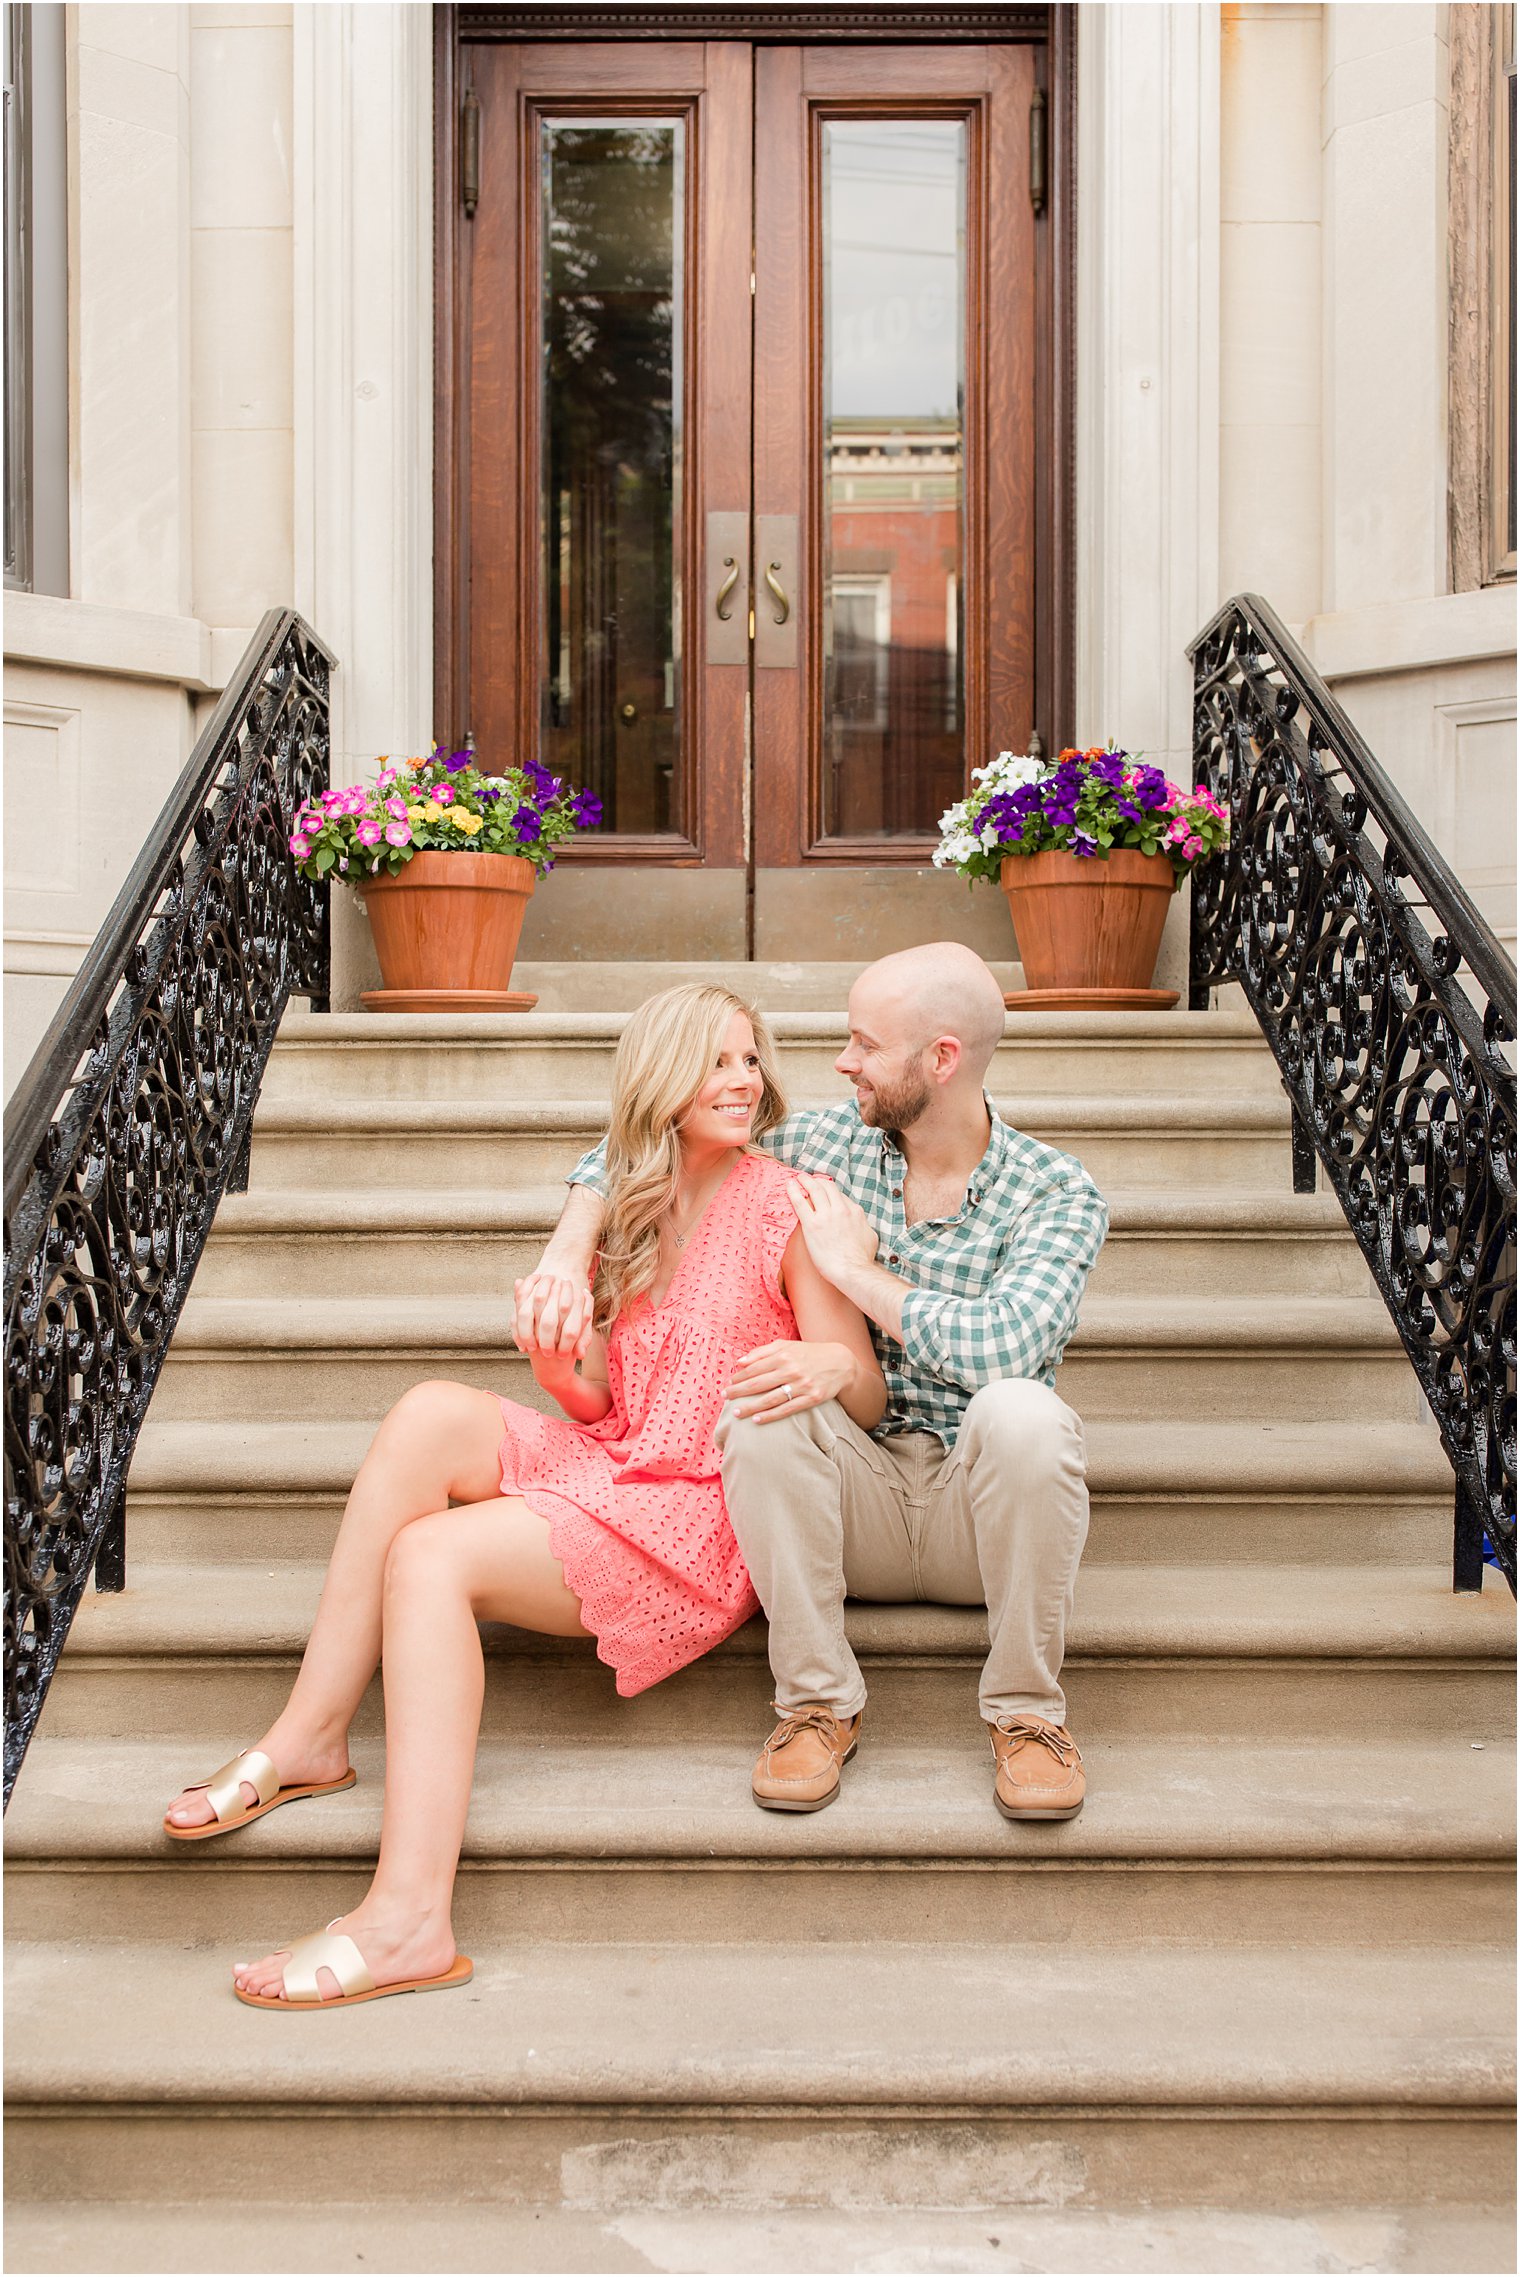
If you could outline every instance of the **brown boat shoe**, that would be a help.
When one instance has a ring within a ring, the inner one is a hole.
[[[994,1798],[1000,1812],[1010,1820],[1052,1820],[1072,1818],[1082,1809],[1086,1784],[1081,1754],[1067,1728],[1030,1714],[1002,1718],[988,1727],[996,1765]]]
[[[800,1812],[817,1811],[832,1802],[839,1792],[841,1766],[855,1754],[863,1711],[852,1718],[839,1718],[829,1705],[813,1702],[785,1712],[772,1702],[781,1720],[766,1742],[755,1765],[752,1781],[753,1800],[766,1809]]]

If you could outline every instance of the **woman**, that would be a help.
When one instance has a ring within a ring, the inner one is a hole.
[[[262,1740],[170,1806],[164,1829],[181,1841],[223,1834],[282,1803],[351,1786],[346,1734],[378,1659],[383,1661],[388,1736],[383,1827],[376,1877],[358,1908],[322,1934],[233,1970],[237,1997],[256,2006],[328,2005],[468,1982],[472,1965],[454,1947],[450,1904],[472,1781],[485,1677],[478,1619],[567,1636],[594,1634],[623,1694],[636,1693],[707,1650],[757,1609],[724,1509],[713,1430],[735,1362],[747,1356],[741,1413],[791,1412],[834,1396],[863,1428],[879,1420],[886,1396],[863,1317],[817,1272],[797,1225],[791,1173],[750,1144],[786,1113],[765,1025],[728,990],[699,984],[665,991],[631,1018],[615,1060],[607,1228],[595,1284],[595,1320],[575,1355],[533,1358],[534,1377],[564,1412],[561,1420],[453,1382],[423,1382],[384,1418],[350,1494],[304,1660],[288,1702]]]

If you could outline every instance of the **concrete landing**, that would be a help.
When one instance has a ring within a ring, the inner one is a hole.
[[[217,2205],[117,2203],[63,2208],[16,2205],[6,2224],[6,2263],[15,2272],[292,2272],[530,2272],[590,2277],[602,2272],[667,2272],[672,2277],[854,2276],[856,2272],[1005,2272],[1027,2277],[1107,2277],[1107,2273],[1280,2272],[1292,2277],[1328,2272],[1493,2272],[1514,2267],[1514,2220],[1504,2209],[1357,2208],[1322,2214],[1065,2210],[1014,2206],[974,2213],[903,2211],[810,2212],[637,2210],[619,2216],[554,2207],[336,2203],[295,2210],[276,2204],[220,2201]]]

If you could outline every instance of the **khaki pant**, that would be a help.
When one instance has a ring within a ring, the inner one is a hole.
[[[953,1450],[926,1432],[872,1440],[833,1401],[763,1426],[724,1408],[717,1427],[725,1495],[735,1534],[770,1624],[770,1660],[781,1710],[821,1701],[850,1716],[865,1704],[865,1684],[842,1627],[845,1595],[881,1602],[921,1601],[987,1605],[991,1648],[980,1679],[980,1709],[985,1721],[1020,1712],[1065,1722],[1060,1674],[1075,1577],[1089,1524],[1081,1421],[1052,1391],[1033,1380],[995,1382],[972,1397]]]

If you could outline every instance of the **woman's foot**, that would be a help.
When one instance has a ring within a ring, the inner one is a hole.
[[[455,1960],[456,1947],[448,1920],[397,1914],[365,1901],[352,1913],[329,1924],[331,1931],[353,1939],[376,1986],[443,1975]],[[271,1998],[284,1998],[283,1972],[290,1948],[283,1948],[251,1964],[237,1961],[233,1966],[234,1984],[243,1992]],[[317,1971],[318,1990],[323,2001],[339,1997],[342,1989],[328,1968]]]
[[[349,1767],[346,1737],[316,1741],[283,1732],[277,1724],[257,1745],[257,1751],[266,1754],[275,1765],[281,1787],[325,1784],[343,1778]],[[204,1787],[184,1790],[165,1814],[169,1824],[188,1828],[209,1824],[216,1816]],[[260,1799],[252,1784],[244,1780],[239,1791],[244,1808],[252,1809]]]

